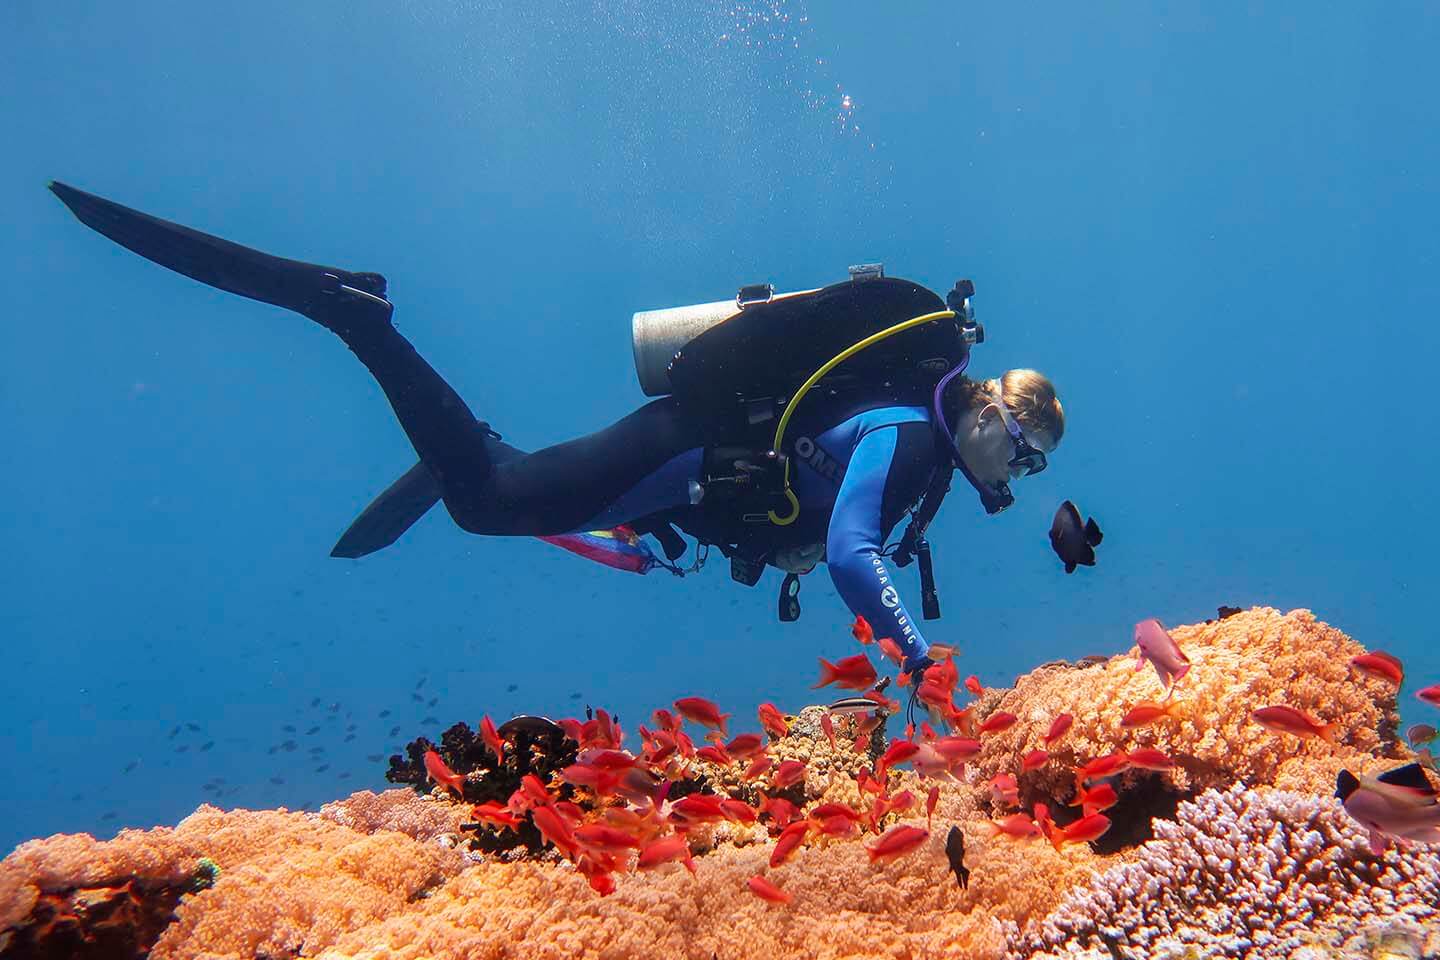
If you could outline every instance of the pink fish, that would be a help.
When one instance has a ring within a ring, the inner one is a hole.
[[[1167,692],[1189,671],[1191,664],[1174,640],[1163,627],[1158,619],[1151,618],[1137,623],[1134,630],[1134,641],[1140,650],[1135,670],[1143,669],[1145,663],[1149,662],[1155,669]]]
[[[1383,853],[1387,837],[1406,842],[1440,843],[1440,806],[1437,802],[1437,791],[1418,763],[1411,763],[1390,770],[1375,777],[1357,777],[1344,769],[1338,774],[1336,794],[1348,814],[1368,830],[1371,850],[1376,855]]]

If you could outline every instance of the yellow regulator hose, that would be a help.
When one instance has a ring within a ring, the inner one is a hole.
[[[896,334],[928,322],[951,318],[956,315],[954,311],[944,310],[912,318],[875,333],[852,345],[828,361],[813,373],[796,392],[787,404],[778,423],[771,448],[779,454],[786,429],[798,402],[812,387],[835,367],[846,359],[876,343]],[[800,509],[798,500],[790,485],[790,462],[786,457],[783,476],[783,491],[792,511],[782,518],[772,510],[768,511],[768,517],[773,524],[784,526],[792,523],[797,519]]]

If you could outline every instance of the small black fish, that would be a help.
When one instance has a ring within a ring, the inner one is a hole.
[[[280,748],[279,745],[274,745],[268,748],[267,753],[271,755],[275,754]]]
[[[353,723],[346,725],[346,732],[353,732],[357,727],[357,725]]]
[[[366,756],[366,760],[373,763],[380,762],[383,758],[383,754],[370,754]]]
[[[1095,566],[1095,547],[1101,543],[1103,536],[1093,517],[1082,523],[1078,509],[1070,500],[1065,500],[1056,511],[1049,534],[1052,548],[1064,565],[1067,574],[1073,573],[1077,565]]]
[[[138,760],[131,760],[125,767],[123,772],[127,774],[133,771],[138,766],[139,762]]]
[[[344,780],[351,778],[351,773],[347,771],[348,772],[343,772],[337,775],[337,779]]]
[[[397,736],[400,732],[401,728],[398,724],[390,729],[388,736],[393,737]]]
[[[330,764],[323,764],[316,768],[315,767],[315,772],[322,773],[326,771],[330,768]]]
[[[182,728],[180,725],[176,725],[170,732],[167,739],[172,739],[180,733]]]
[[[181,753],[188,752],[189,748],[190,748],[188,744],[183,744],[175,748],[175,753]]]
[[[106,813],[101,817],[102,821],[111,821],[117,819],[117,814],[114,810]]]
[[[507,692],[512,693],[516,692],[518,689],[518,685],[512,683],[507,686]]]
[[[415,689],[417,690],[421,689],[425,684],[427,680],[427,677],[422,677],[416,682]]]
[[[271,777],[269,782],[275,785],[283,785],[285,782],[284,778],[279,776]]]
[[[958,826],[952,826],[947,836],[945,849],[950,868],[955,874],[957,882],[962,889],[967,889],[970,872],[964,864],[964,839],[963,834]]]
[[[310,736],[315,734],[320,731],[320,726],[313,726],[305,732],[305,735]]]
[[[193,723],[187,722],[185,725],[187,729],[191,732],[199,732],[202,728],[198,725]]]
[[[321,703],[321,698],[315,696],[310,702],[310,707],[313,708],[318,707]]]
[[[310,747],[308,752],[312,754],[316,754],[323,753],[325,748],[321,746]]]
[[[419,703],[424,703],[424,698],[417,692],[412,692],[411,697],[412,700]]]
[[[390,716],[391,712],[388,708],[379,712],[378,717],[383,719]]]
[[[293,752],[298,746],[294,740],[286,740],[279,746],[286,752]]]
[[[427,716],[421,720],[421,724],[438,724],[439,722],[438,718],[431,716]]]
[[[578,692],[570,694],[570,700],[577,700],[581,698],[582,694]]]
[[[282,727],[282,731],[289,733],[296,733],[296,726],[289,724],[287,724]]]
[[[200,752],[206,752],[213,748],[214,744],[214,741],[207,741],[199,748]]]
[[[340,705],[338,702],[334,702],[329,705],[329,710],[332,714],[339,710]]]
[[[350,742],[356,739],[357,734],[350,733],[343,738],[343,742]]]
[[[439,696],[432,698],[427,702],[427,707],[434,708],[438,704]]]

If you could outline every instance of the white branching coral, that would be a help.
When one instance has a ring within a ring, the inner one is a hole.
[[[1380,857],[1369,852],[1365,834],[1335,800],[1267,788],[1252,790],[1237,784],[1223,792],[1212,789],[1180,807],[1174,821],[1155,821],[1155,836],[1127,862],[1100,873],[1090,885],[1071,892],[1045,920],[1014,936],[1013,949],[1036,960],[1101,949],[1111,956],[1146,958],[1194,956],[1246,957],[1255,960],[1298,956],[1303,948],[1317,956],[1370,956],[1381,943],[1399,942],[1389,953],[1432,956],[1440,947],[1440,848],[1417,845],[1402,850],[1391,845]]]

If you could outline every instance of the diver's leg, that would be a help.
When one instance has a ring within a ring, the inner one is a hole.
[[[393,308],[387,301],[341,292],[318,302],[305,314],[335,332],[367,367],[385,394],[401,426],[419,456],[440,487],[447,506],[455,514],[454,504],[467,504],[482,499],[491,471],[491,458],[487,450],[487,437],[494,438],[486,423],[478,422],[462,398],[390,322]]]
[[[346,295],[327,299],[306,314],[339,335],[376,378],[417,453],[439,485],[446,508],[460,528],[477,534],[534,536],[566,533],[603,511],[627,491],[680,454],[704,445],[702,429],[671,397],[650,402],[602,431],[526,454],[498,441],[485,423],[477,421],[465,402],[390,323],[391,306],[366,297]],[[672,496],[688,494],[679,483]]]
[[[655,510],[688,502],[684,460],[675,459],[704,445],[704,436],[698,424],[683,413],[673,397],[652,401],[598,432],[505,460],[497,456],[487,486],[476,499],[446,498],[446,504],[457,523],[468,532],[497,535],[552,535],[574,531],[601,514],[670,461],[676,477],[661,477],[663,489],[644,494],[666,502],[625,504],[645,516]],[[610,523],[635,516],[604,521]]]

